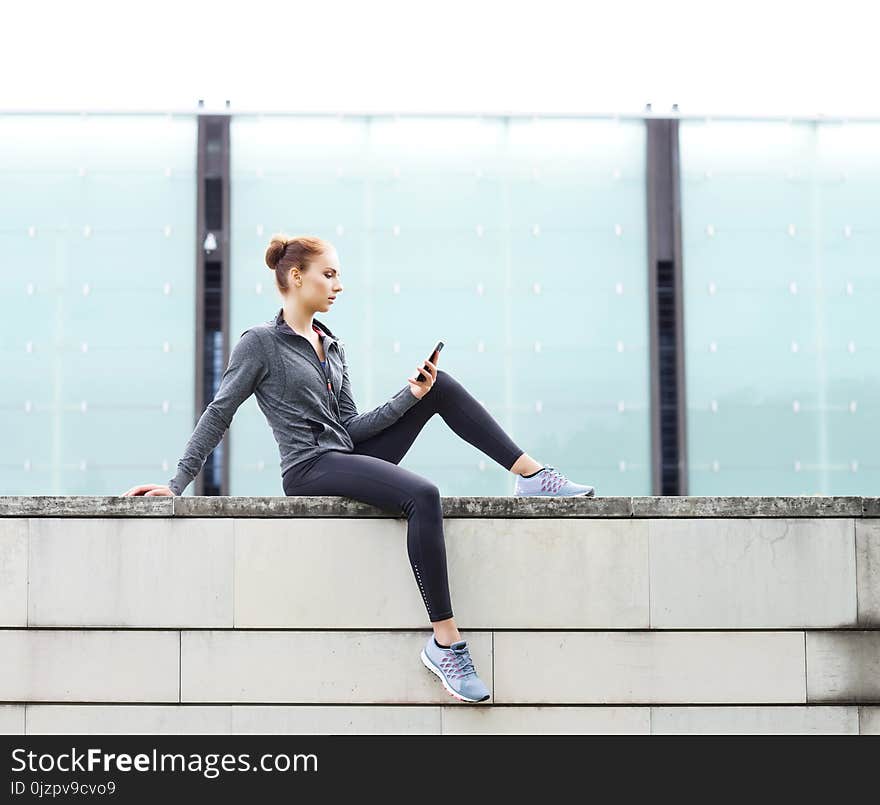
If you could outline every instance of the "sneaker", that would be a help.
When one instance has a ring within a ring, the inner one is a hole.
[[[591,486],[578,484],[569,480],[552,466],[546,464],[544,468],[529,478],[517,475],[514,496],[554,496],[558,497],[567,496],[594,496],[596,490]]]
[[[437,646],[432,633],[421,652],[421,660],[426,667],[439,677],[446,690],[454,697],[465,702],[482,702],[490,697],[490,691],[477,675],[470,657],[466,640],[455,641],[448,649]]]

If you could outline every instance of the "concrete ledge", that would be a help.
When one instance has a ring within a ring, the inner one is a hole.
[[[574,517],[673,518],[718,517],[880,517],[880,499],[854,496],[731,497],[687,496],[566,498],[448,496],[442,498],[444,517],[456,518],[513,517]],[[185,496],[160,498],[105,496],[0,496],[0,517],[348,517],[404,517],[398,513],[386,511],[359,501],[339,496],[247,497],[225,496]]]
[[[563,518],[464,518],[443,520],[452,607],[460,629],[726,629],[815,628],[861,629],[876,620],[880,598],[880,532],[876,521],[840,518],[758,518],[609,519]],[[407,555],[407,523],[402,518],[6,518],[0,521],[0,627],[422,629],[428,622]]]
[[[458,705],[418,659],[430,629],[408,558],[406,516],[342,497],[0,497],[0,732],[9,733],[432,733],[785,733],[878,734],[880,677],[880,505],[876,497],[612,497],[593,499],[450,497],[442,499],[449,579],[456,622],[471,646],[475,666],[494,695],[485,705]]]
[[[472,707],[461,705],[412,706],[362,705],[329,706],[321,705],[49,705],[0,705],[0,734],[442,734],[877,734],[880,729],[880,707],[771,705],[759,706],[516,706]]]

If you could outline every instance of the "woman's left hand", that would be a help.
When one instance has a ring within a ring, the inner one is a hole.
[[[430,360],[426,360],[424,364],[428,367],[419,367],[413,378],[408,378],[411,392],[416,398],[420,399],[429,392],[436,379],[437,371],[437,367]],[[425,376],[425,381],[419,381],[416,379],[420,373]]]

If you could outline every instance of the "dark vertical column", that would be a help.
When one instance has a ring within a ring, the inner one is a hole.
[[[648,249],[651,395],[652,486],[654,495],[687,495],[686,407],[684,365],[680,188],[678,121],[673,119],[647,119],[647,207],[649,239]]]
[[[196,294],[196,409],[200,415],[215,395],[228,359],[229,211],[229,117],[224,115],[204,115],[199,118],[198,141],[198,180],[196,265],[197,271]],[[225,435],[195,480],[194,495],[228,494],[228,441]]]

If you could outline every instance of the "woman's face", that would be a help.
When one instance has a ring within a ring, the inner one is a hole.
[[[331,300],[344,289],[340,281],[339,259],[335,249],[331,248],[322,255],[312,260],[309,265],[308,270],[299,274],[303,284],[299,287],[292,283],[303,306],[316,312],[330,310],[335,303]]]

